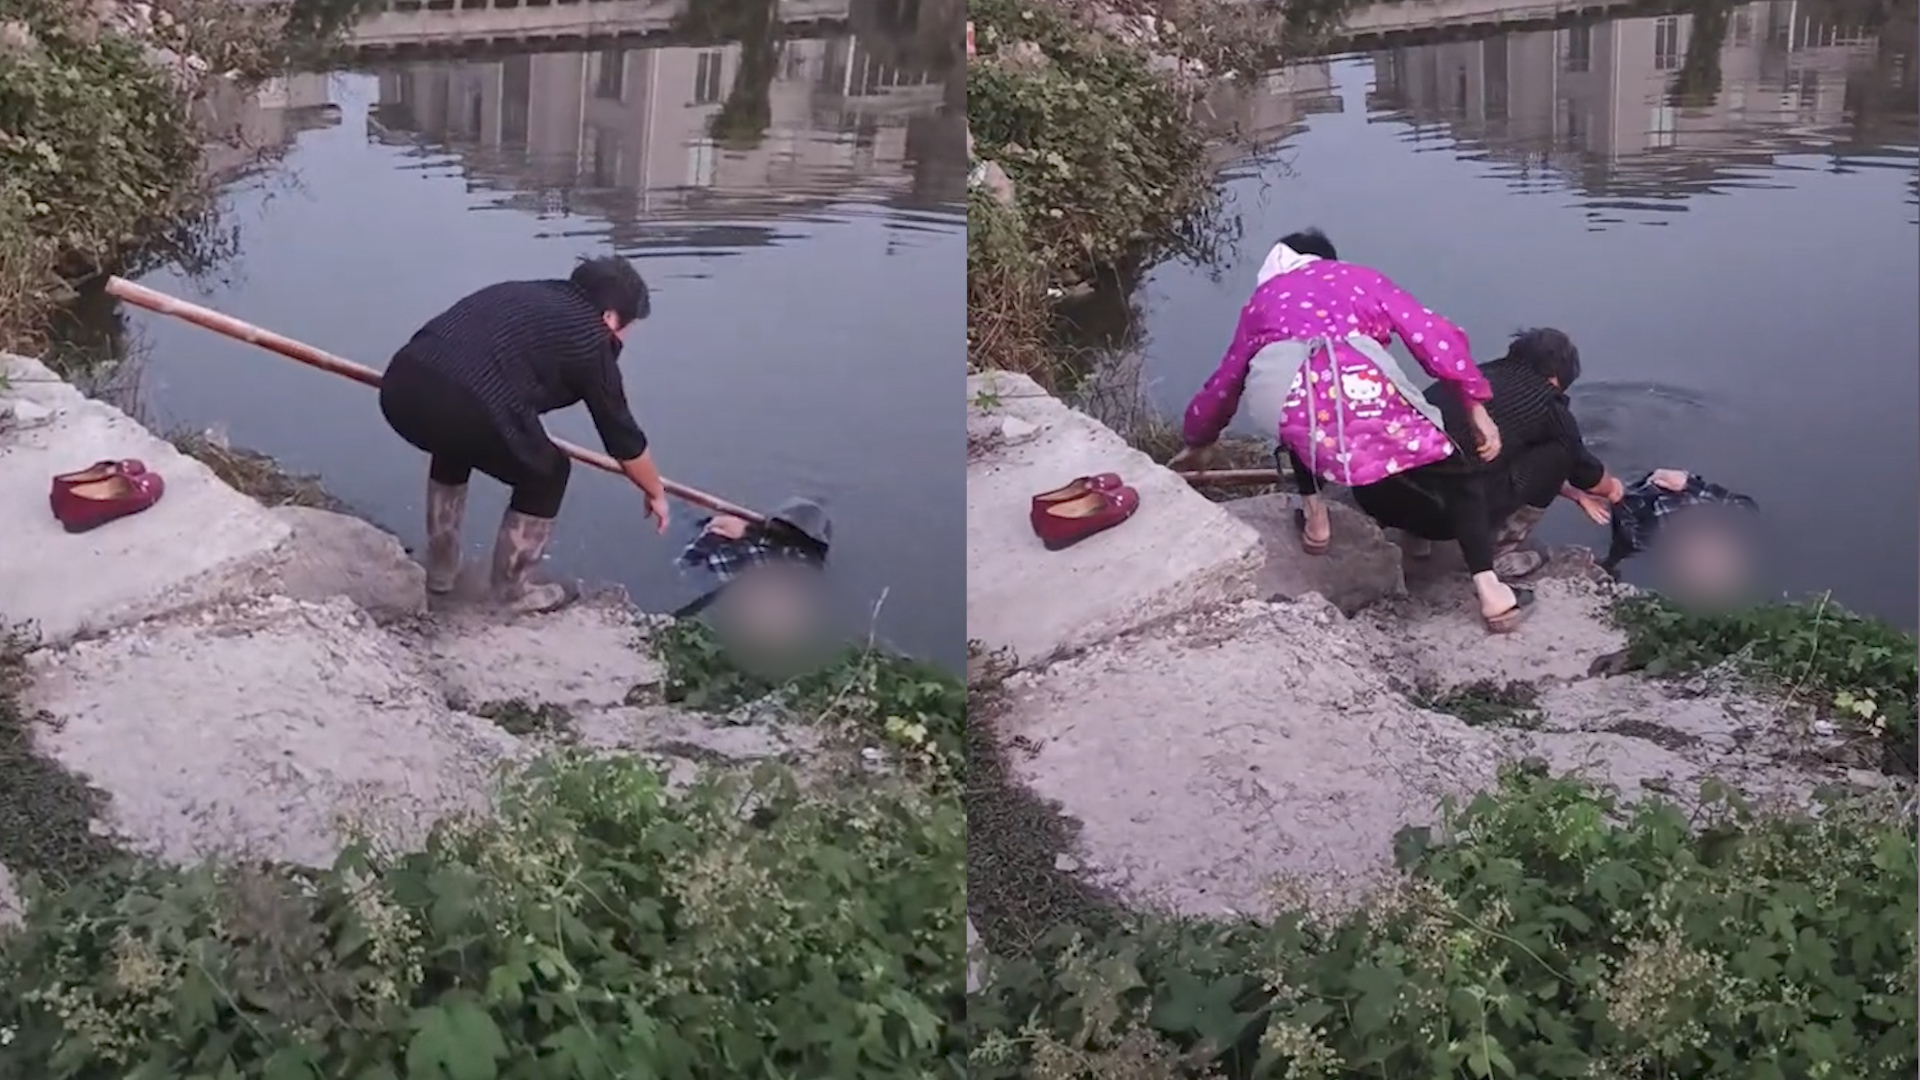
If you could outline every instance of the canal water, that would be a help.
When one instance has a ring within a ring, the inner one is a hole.
[[[653,288],[653,314],[630,335],[622,361],[635,410],[668,477],[759,509],[798,493],[823,500],[836,526],[832,565],[853,634],[877,634],[902,650],[957,666],[964,652],[963,453],[964,93],[910,12],[855,35],[821,3],[827,22],[744,43],[533,52],[495,46],[483,55],[402,60],[279,81],[241,110],[241,129],[276,160],[227,192],[230,255],[191,275],[174,265],[145,275],[143,282],[378,368],[422,322],[465,293],[499,280],[564,276],[578,257],[615,252],[631,257]],[[372,391],[198,329],[127,310],[132,364],[114,381],[156,428],[215,428],[234,445],[269,453],[293,471],[320,474],[329,490],[415,547],[421,542],[425,459],[385,428]],[[621,479],[578,468],[549,559],[555,573],[624,584],[645,608],[668,610],[702,591],[671,565],[700,512],[679,502],[668,538],[653,534],[638,493]],[[469,555],[482,557],[506,494],[482,479],[467,522]],[[615,3],[524,10],[601,19],[664,5]],[[598,447],[583,410],[548,417],[559,436]]]
[[[1845,605],[1914,626],[1920,583],[1920,429],[1915,403],[1920,397],[1920,236],[1915,57],[1920,38],[1912,16],[1875,28],[1849,24],[1844,10],[1801,2],[1740,4],[1714,27],[1687,15],[1624,19],[1335,57],[1277,72],[1260,90],[1218,103],[1217,116],[1264,142],[1228,168],[1223,187],[1243,235],[1210,265],[1157,266],[1133,294],[1130,346],[1156,410],[1175,418],[1222,354],[1268,245],[1289,230],[1321,225],[1347,258],[1379,268],[1468,331],[1481,360],[1498,357],[1511,330],[1540,324],[1565,329],[1580,347],[1586,374],[1571,396],[1591,443],[1622,474],[1664,465],[1693,470],[1759,500],[1773,564],[1769,584],[1793,595],[1829,590]],[[1547,541],[1605,546],[1605,533],[1565,506],[1542,525]]]

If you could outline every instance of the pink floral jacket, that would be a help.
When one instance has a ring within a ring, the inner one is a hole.
[[[1184,413],[1184,439],[1189,447],[1213,444],[1238,412],[1257,363],[1273,356],[1297,366],[1298,375],[1287,382],[1283,398],[1270,388],[1248,409],[1257,419],[1278,423],[1273,433],[1326,481],[1351,486],[1366,486],[1394,474],[1444,459],[1454,450],[1429,404],[1418,398],[1386,347],[1396,332],[1423,369],[1437,379],[1454,383],[1469,401],[1486,401],[1492,393],[1473,359],[1466,335],[1454,324],[1424,307],[1377,270],[1337,261],[1314,259],[1262,282],[1242,311],[1233,341],[1216,369]],[[1293,349],[1271,347],[1296,342]]]

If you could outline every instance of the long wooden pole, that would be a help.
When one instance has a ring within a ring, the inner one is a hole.
[[[1227,469],[1223,470],[1203,470],[1179,473],[1191,486],[1237,487],[1279,484],[1283,478],[1276,469]]]
[[[311,366],[376,388],[381,384],[381,374],[371,368],[200,305],[174,297],[114,275],[106,283],[106,291],[118,299],[254,345]],[[712,512],[738,517],[762,524],[766,516],[706,493],[663,478],[662,485],[669,495]],[[623,475],[619,464],[607,455],[554,437],[554,445],[574,460],[604,471]]]

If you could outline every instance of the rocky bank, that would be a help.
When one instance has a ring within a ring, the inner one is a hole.
[[[564,737],[590,747],[651,755],[683,774],[704,761],[785,755],[812,746],[807,732],[767,718],[738,723],[663,706],[655,690],[664,672],[647,648],[648,619],[615,595],[546,616],[503,622],[472,605],[428,606],[421,572],[395,538],[353,517],[305,508],[268,509],[221,483],[210,471],[107,404],[87,399],[35,360],[0,354],[0,590],[0,624],[29,624],[39,637],[25,697],[35,746],[106,794],[106,814],[94,825],[139,851],[182,862],[213,855],[244,855],[324,865],[336,854],[345,824],[374,829],[401,843],[417,840],[442,815],[485,808],[496,768],[538,751],[555,736],[511,734],[499,717],[532,706],[551,706],[569,718]],[[49,477],[119,458],[137,458],[166,478],[167,494],[153,509],[89,533],[67,535],[48,513]],[[0,915],[13,911],[10,871],[0,865]]]
[[[1078,841],[1055,865],[1130,905],[1204,916],[1268,911],[1278,881],[1339,902],[1390,871],[1394,834],[1404,826],[1435,823],[1443,800],[1488,788],[1501,762],[1530,757],[1616,785],[1628,797],[1652,789],[1686,802],[1709,777],[1764,803],[1803,801],[1824,782],[1879,786],[1880,774],[1834,763],[1803,712],[1721,677],[1681,683],[1595,673],[1594,661],[1625,644],[1607,614],[1615,592],[1582,550],[1556,552],[1537,583],[1537,612],[1515,635],[1491,639],[1480,627],[1457,552],[1412,561],[1362,515],[1336,505],[1334,554],[1317,560],[1300,552],[1285,495],[1213,504],[1110,431],[1017,376],[997,372],[970,379],[968,495],[969,635],[998,656],[1003,674],[970,713],[970,723],[990,725],[1009,774],[1078,825]],[[1143,494],[1134,520],[1062,552],[1047,553],[1025,524],[1029,495],[1098,471],[1118,471]],[[1533,704],[1493,717],[1446,705],[1449,693],[1476,686],[1521,687]]]

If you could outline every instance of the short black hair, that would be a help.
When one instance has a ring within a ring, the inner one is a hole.
[[[622,327],[635,321],[647,318],[650,313],[650,297],[648,288],[643,278],[627,259],[614,254],[597,258],[584,258],[576,265],[568,280],[601,311],[613,313]]]
[[[1506,358],[1518,361],[1543,378],[1556,379],[1561,390],[1569,389],[1581,375],[1581,362],[1578,350],[1567,334],[1555,328],[1527,328],[1515,333],[1507,349]]]
[[[1299,254],[1311,255],[1330,260],[1337,260],[1338,256],[1334,245],[1320,229],[1315,226],[1286,235],[1280,242]]]

